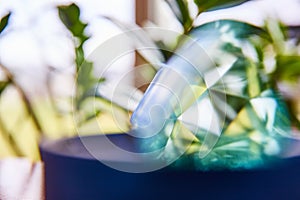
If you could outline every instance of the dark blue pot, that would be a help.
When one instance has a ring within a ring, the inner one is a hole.
[[[104,136],[98,136],[79,137],[50,142],[43,142],[40,147],[43,160],[45,164],[45,175],[46,185],[45,189],[46,199],[51,200],[66,200],[85,199],[89,200],[98,199],[218,199],[300,199],[300,157],[296,157],[287,159],[273,167],[253,170],[235,171],[217,171],[203,172],[187,170],[174,170],[169,167],[157,171],[145,173],[131,173],[123,172],[110,168],[91,156],[83,144],[89,143],[101,152],[105,154],[107,158],[120,163],[130,162],[125,158],[121,158],[111,152],[101,141]],[[132,151],[136,150],[135,142],[126,134],[107,135],[112,142],[124,149]]]

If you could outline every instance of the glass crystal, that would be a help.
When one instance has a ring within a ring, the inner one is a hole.
[[[174,56],[165,64],[160,69],[144,96],[139,106],[132,117],[132,123],[135,130],[144,136],[140,145],[142,150],[149,152],[159,149],[164,149],[159,159],[171,160],[174,166],[185,167],[202,170],[217,169],[246,169],[264,165],[280,154],[284,147],[282,141],[289,131],[290,123],[286,108],[279,94],[270,87],[262,66],[255,52],[255,48],[251,45],[250,38],[259,35],[259,29],[243,23],[225,20],[202,25],[190,34],[191,40],[185,41]],[[158,106],[163,110],[164,114],[153,113],[153,105]],[[155,129],[155,134],[151,134]]]

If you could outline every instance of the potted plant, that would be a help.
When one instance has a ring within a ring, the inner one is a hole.
[[[280,164],[270,167],[267,163],[278,155],[277,147],[283,148],[281,141],[288,143],[287,149],[292,145],[288,139],[297,135],[289,135],[291,127],[298,127],[299,120],[286,98],[282,99],[278,94],[281,88],[281,84],[291,80],[290,75],[298,79],[299,74],[297,66],[298,58],[297,43],[293,43],[294,47],[288,47],[290,40],[283,25],[275,21],[267,21],[265,27],[257,27],[243,22],[228,20],[220,20],[195,27],[189,14],[187,1],[167,1],[183,28],[183,32],[178,35],[171,47],[158,40],[153,40],[142,30],[130,31],[137,28],[135,25],[125,25],[114,19],[109,19],[126,32],[129,37],[134,39],[138,53],[156,69],[160,68],[160,63],[170,64],[172,58],[182,47],[185,54],[190,55],[189,49],[183,47],[189,44],[186,34],[190,37],[198,39],[200,43],[204,40],[220,40],[222,33],[219,38],[209,38],[204,36],[227,31],[232,33],[233,38],[226,38],[220,47],[221,53],[214,49],[218,61],[217,66],[221,68],[223,64],[222,57],[226,55],[235,57],[227,73],[227,80],[222,89],[226,91],[228,115],[224,121],[226,129],[216,138],[210,138],[205,144],[205,134],[194,132],[173,121],[173,127],[170,135],[159,134],[149,139],[137,139],[127,134],[119,135],[75,138],[48,145],[52,150],[48,151],[44,149],[43,154],[46,161],[46,179],[48,178],[47,194],[53,198],[85,195],[91,198],[95,198],[100,195],[106,198],[120,198],[124,195],[131,197],[176,197],[190,195],[197,198],[200,194],[188,194],[189,191],[205,189],[201,195],[205,197],[219,197],[223,196],[235,198],[244,197],[244,193],[253,189],[257,192],[247,197],[278,197],[289,191],[292,195],[297,195],[295,188],[294,181],[282,177],[295,177],[298,173],[297,169],[292,167],[300,161],[296,158],[291,158]],[[134,155],[159,149],[167,145],[163,160],[166,160],[182,148],[185,152],[179,156],[170,166],[161,170],[143,174],[130,174],[117,170],[141,172],[157,167],[143,158]],[[208,3],[203,1],[194,1],[198,8],[198,16],[203,12],[243,3],[238,1]],[[275,102],[276,106],[272,116],[260,113],[261,106],[266,107]],[[202,145],[208,145],[210,139],[213,144],[209,152],[202,158],[197,157]],[[277,188],[275,193],[268,192],[259,183],[263,178],[271,188]],[[267,61],[271,57],[275,62],[272,69],[267,68]],[[121,154],[118,148],[114,149],[114,145],[134,154]],[[155,48],[153,52],[141,48],[146,42],[148,46]],[[165,192],[175,188],[182,191],[170,194]],[[234,75],[241,78],[246,84],[238,86],[241,80],[234,79]],[[75,36],[83,37],[73,31],[65,21],[67,26]],[[145,101],[151,97],[151,91],[145,94]],[[209,189],[211,184],[219,190],[217,195],[214,189]],[[145,114],[149,114],[142,109],[142,114],[137,116],[137,120]],[[67,177],[72,177],[72,185],[67,181]],[[119,188],[120,193],[114,193],[115,187]],[[162,101],[162,106],[167,106],[166,101]],[[50,161],[56,160],[56,164],[51,164]],[[160,112],[152,117],[159,117]],[[64,177],[58,182],[57,177]],[[289,184],[289,189],[282,185]],[[146,108],[151,107],[147,101]],[[80,189],[74,190],[76,184]],[[64,172],[63,167],[69,168]],[[233,84],[232,79],[238,81]],[[234,116],[230,119],[230,112]],[[87,187],[80,188],[80,184]],[[98,91],[94,90],[96,97]]]
[[[178,20],[182,23],[183,33],[178,34],[177,38],[170,47],[161,41],[153,40],[142,30],[132,32],[133,25],[125,25],[113,19],[109,19],[125,30],[129,37],[134,38],[138,53],[153,66],[141,69],[153,72],[162,66],[158,63],[170,64],[169,60],[182,48],[190,42],[190,38],[197,38],[201,41],[204,36],[203,32],[211,34],[223,31],[232,31],[237,37],[237,44],[230,40],[223,45],[218,66],[222,67],[222,52],[230,57],[239,58],[230,65],[229,75],[237,74],[250,82],[244,87],[238,85],[238,93],[234,93],[234,97],[242,91],[244,95],[236,99],[226,93],[227,104],[226,108],[237,114],[228,119],[228,112],[224,121],[227,132],[207,141],[216,141],[204,159],[194,156],[199,154],[202,144],[206,145],[204,133],[195,134],[190,127],[184,128],[176,118],[170,135],[164,136],[159,134],[151,139],[137,139],[129,134],[93,136],[81,136],[86,132],[79,130],[79,137],[54,141],[44,141],[41,145],[42,157],[45,163],[46,195],[47,199],[74,199],[121,198],[125,197],[140,198],[172,198],[197,197],[215,198],[219,197],[238,198],[273,198],[284,197],[286,192],[297,197],[297,179],[299,172],[296,166],[300,163],[298,158],[290,158],[278,165],[269,167],[264,160],[269,151],[274,152],[274,148],[268,149],[268,145],[272,145],[273,134],[268,131],[259,132],[270,124],[271,114],[265,117],[265,123],[257,116],[259,105],[266,102],[259,102],[250,106],[249,101],[254,99],[262,93],[270,99],[278,105],[275,120],[271,125],[284,134],[292,127],[298,127],[299,119],[286,98],[282,99],[275,93],[263,93],[270,89],[276,91],[283,88],[282,84],[293,74],[297,79],[299,71],[297,66],[299,54],[296,50],[296,45],[291,49],[285,49],[286,45],[291,43],[285,41],[284,27],[276,22],[270,21],[263,27],[259,28],[243,22],[221,20],[195,27],[189,13],[187,1],[167,1]],[[73,100],[73,115],[78,125],[97,117],[107,100],[114,106],[113,112],[120,111],[115,116],[125,116],[122,102],[117,98],[110,98],[100,91],[104,83],[102,77],[94,77],[92,73],[93,67],[92,63],[85,60],[82,44],[89,38],[83,33],[86,26],[79,18],[79,8],[73,4],[59,8],[60,18],[72,34],[77,42],[76,49],[76,91]],[[172,153],[183,150],[183,154],[175,154],[181,156],[166,168],[147,173],[127,173],[122,171],[137,172],[144,172],[143,169],[155,169],[156,165],[143,158],[135,156],[146,151],[152,151],[165,145],[169,141],[169,145],[163,159],[168,161],[168,156],[172,157]],[[237,5],[244,1],[222,1],[210,3],[203,1],[194,1],[198,8],[198,14],[214,9]],[[276,64],[273,69],[268,72],[265,68],[265,60],[270,57],[274,59]],[[245,50],[245,46],[239,46],[239,40],[248,44],[255,51],[256,59]],[[155,53],[145,51],[138,47],[145,45],[155,47]],[[221,88],[236,91],[225,84]],[[132,90],[127,90],[125,96],[132,96]],[[233,123],[236,118],[243,126],[237,127],[238,123]],[[204,94],[196,88],[196,95]],[[242,134],[236,133],[243,129],[247,129]],[[125,102],[126,109],[133,111]],[[120,154],[120,149],[125,150],[125,154]],[[253,170],[246,169],[260,166]],[[186,48],[182,53],[190,51]],[[252,129],[258,128],[258,133]],[[91,109],[91,105],[97,107]],[[146,92],[145,98],[149,97]],[[294,135],[283,135],[289,137]],[[286,117],[287,113],[291,118]]]

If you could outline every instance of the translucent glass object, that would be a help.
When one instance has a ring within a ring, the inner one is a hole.
[[[231,21],[220,21],[207,24],[193,31],[168,61],[162,65],[146,92],[142,100],[132,116],[131,121],[137,136],[142,138],[140,146],[142,150],[148,152],[155,151],[159,149],[163,152],[157,159],[172,161],[174,166],[189,167],[203,170],[216,169],[238,169],[251,168],[263,165],[280,155],[284,147],[282,141],[289,131],[290,124],[285,105],[278,94],[269,86],[267,76],[264,72],[254,48],[251,44],[250,37],[260,37],[260,30],[247,24]]]

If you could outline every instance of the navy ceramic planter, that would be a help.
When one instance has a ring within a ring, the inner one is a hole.
[[[111,153],[100,141],[104,136],[99,135],[80,138],[77,137],[53,142],[46,142],[41,144],[41,150],[42,158],[45,164],[45,175],[46,185],[45,189],[46,199],[51,200],[66,200],[85,199],[89,200],[98,199],[219,199],[300,199],[300,158],[296,157],[287,159],[280,164],[271,168],[245,171],[234,171],[201,172],[182,170],[173,170],[169,168],[147,173],[129,173],[118,171],[107,166],[95,159],[89,153],[82,142],[83,138],[85,144],[90,143],[94,145],[100,151],[107,154],[107,158],[112,160],[112,162],[130,162]],[[135,151],[135,142],[126,133],[106,136],[113,142],[122,148]]]

